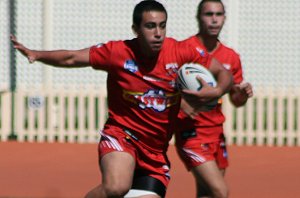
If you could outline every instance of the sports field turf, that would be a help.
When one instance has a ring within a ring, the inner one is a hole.
[[[97,144],[92,144],[30,143],[4,142],[0,142],[0,198],[82,198],[88,190],[100,182],[100,175],[97,163]],[[245,147],[229,146],[230,166],[226,175],[226,179],[230,188],[230,198],[291,198],[300,197],[300,147]],[[172,179],[168,189],[166,198],[194,198],[195,189],[192,176],[186,172],[183,166],[177,156],[173,146],[170,146],[169,155],[172,165],[171,173]]]

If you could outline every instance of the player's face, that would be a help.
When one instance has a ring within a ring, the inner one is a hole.
[[[221,3],[215,2],[208,2],[203,5],[203,7],[200,16],[198,16],[199,18],[200,29],[201,33],[205,34],[209,36],[218,36],[224,24],[225,18],[225,14],[224,9]]]
[[[142,20],[140,26],[135,28],[136,33],[143,51],[149,55],[154,55],[158,54],[162,47],[166,34],[166,26],[167,18],[165,13],[164,12],[154,11],[148,11],[150,12],[145,12],[144,11]]]

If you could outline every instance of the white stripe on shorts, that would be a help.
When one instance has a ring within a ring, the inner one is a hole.
[[[101,135],[105,137],[106,138],[108,139],[103,141],[107,144],[106,145],[102,144],[105,148],[105,146],[111,148],[111,147],[118,151],[123,151],[123,149],[117,140],[113,137],[105,134],[101,132]]]
[[[196,153],[189,149],[183,148],[183,151],[191,158],[195,161],[198,162],[202,162],[202,163],[206,161],[206,159]]]

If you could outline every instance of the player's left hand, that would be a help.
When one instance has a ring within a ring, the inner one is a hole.
[[[252,85],[250,83],[246,82],[242,82],[242,83],[234,85],[233,85],[232,89],[234,89],[236,93],[240,93],[239,94],[244,96],[245,97],[249,98],[253,96],[253,94]]]
[[[243,82],[243,83],[233,85],[231,90],[230,91],[230,99],[233,104],[237,107],[243,106],[247,101],[248,99],[249,98],[253,96],[253,91],[252,86],[251,84],[247,82]]]

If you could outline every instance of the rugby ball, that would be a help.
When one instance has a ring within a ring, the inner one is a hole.
[[[187,63],[189,64],[185,64],[178,70],[178,74],[176,82],[178,87],[180,90],[185,89],[193,90],[194,91],[198,91],[202,89],[201,83],[197,80],[197,76],[201,77],[201,78],[207,82],[210,86],[215,87],[217,86],[217,82],[212,74],[208,69],[201,65],[196,63]],[[218,101],[217,99],[213,101],[208,103],[199,110],[201,111],[208,111],[215,107],[217,105]]]

